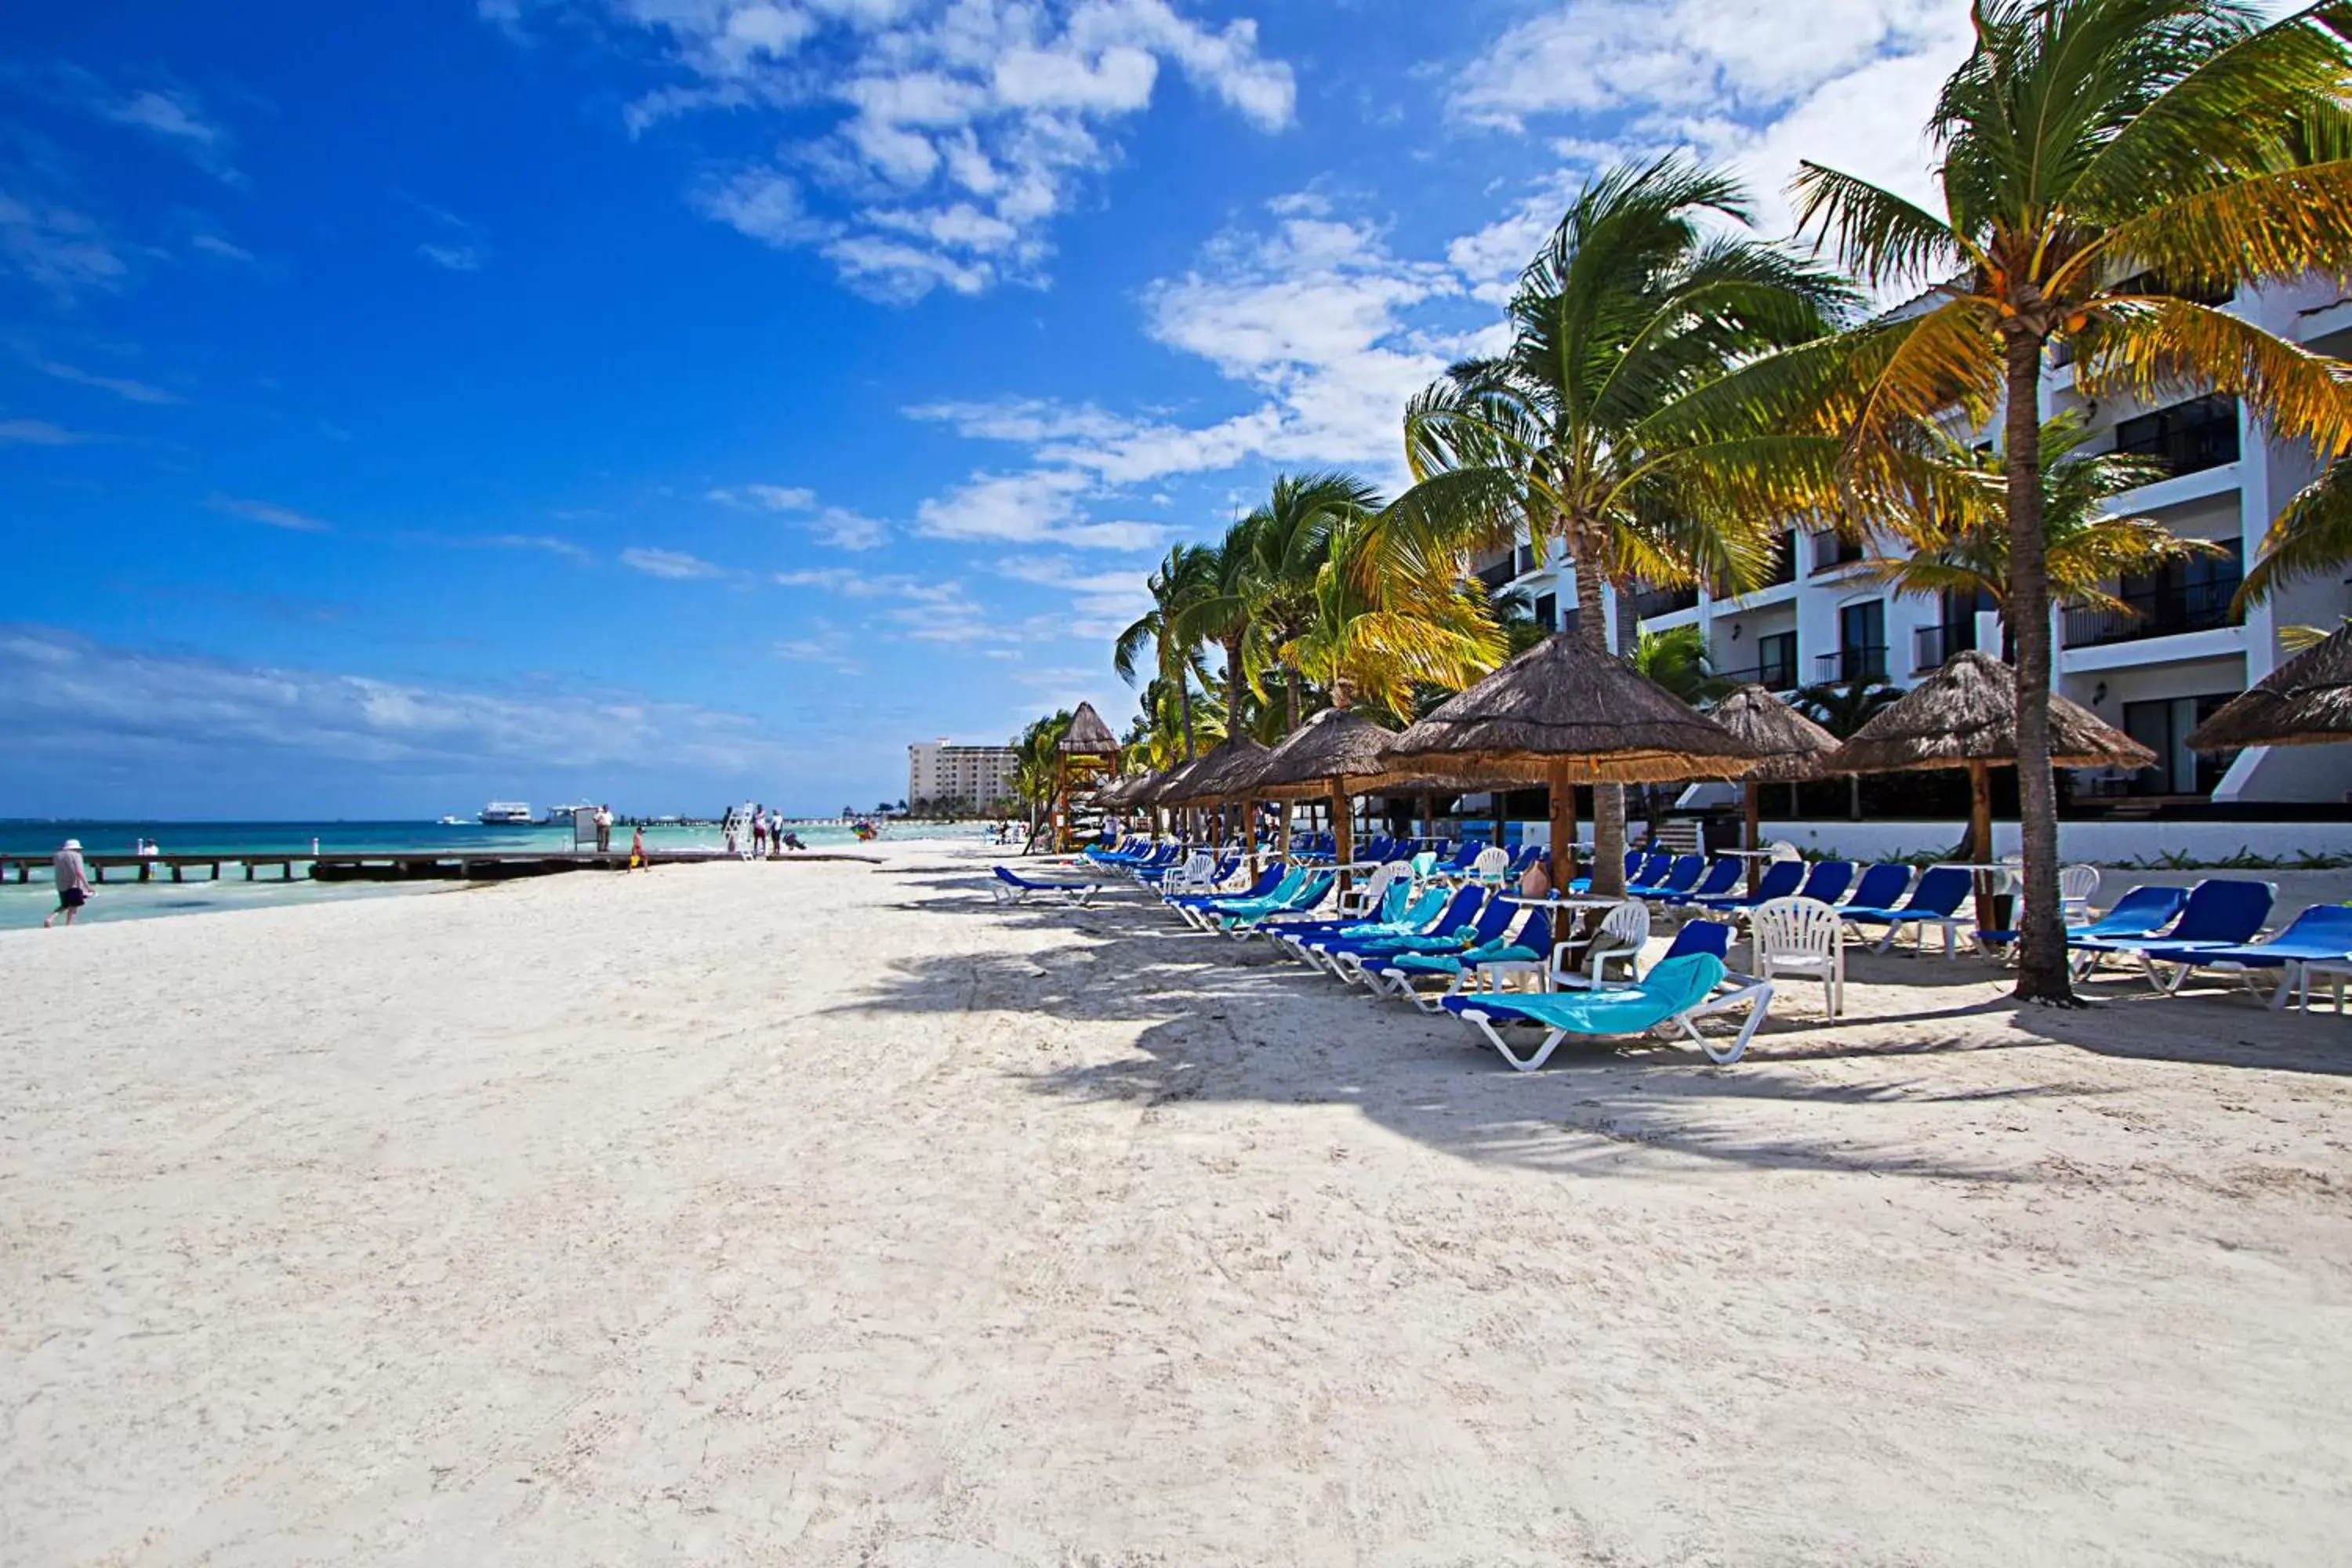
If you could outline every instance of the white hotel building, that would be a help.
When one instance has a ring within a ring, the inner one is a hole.
[[[2311,451],[2268,442],[2231,399],[2201,397],[2147,406],[2120,396],[2085,397],[2067,363],[2044,371],[2044,415],[2079,408],[2091,423],[2086,453],[2120,449],[2164,458],[2172,476],[2117,498],[2117,514],[2150,516],[2177,534],[2214,541],[2226,553],[2179,563],[2153,577],[2108,584],[2138,616],[2060,608],[2054,612],[2057,689],[2156,751],[2158,765],[2135,775],[2078,777],[2077,805],[2109,797],[2125,813],[2167,805],[2343,805],[2352,802],[2352,745],[2251,750],[2229,759],[2191,752],[2182,742],[2200,718],[2276,667],[2280,627],[2300,625],[2332,629],[2352,608],[2352,590],[2336,576],[2301,581],[2240,619],[2231,609],[2242,573],[2277,512],[2315,473]],[[1703,627],[1713,669],[1787,694],[1808,685],[1864,679],[1908,686],[1961,647],[2000,648],[1998,619],[1971,604],[1899,596],[1854,574],[1866,549],[1835,533],[1788,533],[1770,582],[1749,594],[1720,599],[1706,590],[1649,592],[1635,598],[1643,627],[1653,632],[1692,623]],[[2228,308],[2315,351],[2352,358],[2352,300],[2316,284],[2237,298]],[[1514,585],[1528,595],[1544,625],[1573,624],[1573,574],[1554,552],[1540,570],[1524,544],[1513,554],[1481,557],[1473,567],[1491,590]]]
[[[909,744],[908,803],[964,802],[971,810],[983,811],[998,801],[1013,797],[1017,755],[1010,746],[953,744],[943,739]]]

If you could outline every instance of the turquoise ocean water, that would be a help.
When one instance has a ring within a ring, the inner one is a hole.
[[[405,849],[565,850],[572,844],[570,826],[498,826],[417,822],[127,822],[0,820],[0,854],[47,856],[68,837],[79,838],[87,855],[131,854],[142,837],[166,854],[274,854],[323,852]],[[299,877],[291,883],[277,881],[274,868],[248,884],[239,868],[225,867],[222,881],[131,881],[128,870],[113,870],[79,918],[82,923],[371,897],[412,896],[457,886],[450,883],[312,883]],[[0,881],[0,930],[36,926],[56,905],[46,868],[38,868],[28,885]],[[719,846],[717,827],[646,827],[649,847]],[[908,824],[889,828],[890,839],[976,837],[977,827]],[[847,827],[802,826],[795,830],[812,849],[853,845],[855,837]],[[627,847],[630,829],[619,826],[614,834],[615,847]]]

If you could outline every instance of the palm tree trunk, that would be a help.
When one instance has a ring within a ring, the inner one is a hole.
[[[1624,810],[1622,788],[1600,784],[1594,789],[1592,826],[1595,843],[1591,875],[1593,894],[1602,897],[1620,897],[1623,894]],[[1605,655],[1610,650],[1599,563],[1571,546],[1578,611],[1579,634],[1590,648]]]
[[[1190,699],[1190,671],[1181,671],[1178,688],[1181,729],[1183,761],[1191,761],[1195,755],[1192,706]]]
[[[2055,781],[2051,761],[2050,707],[2053,659],[2039,447],[2042,335],[2014,321],[2005,338],[2007,394],[2005,447],[2010,563],[2009,609],[2017,656],[2018,763],[2023,880],[2017,999],[2063,1005],[2077,1005],[2069,983],[2065,936],[2059,893]]]
[[[1229,740],[1238,739],[1244,734],[1243,721],[1243,637],[1237,634],[1224,641],[1228,692],[1227,735]]]
[[[1300,672],[1295,667],[1286,669],[1286,733],[1295,732],[1300,725],[1302,699]]]

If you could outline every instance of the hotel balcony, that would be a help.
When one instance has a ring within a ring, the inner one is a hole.
[[[1915,629],[1912,672],[1916,674],[1931,672],[1939,668],[1957,652],[1974,649],[1977,646],[1976,626],[1971,622],[1923,626]]]
[[[1888,678],[1888,648],[1883,645],[1859,645],[1816,656],[1816,684],[1853,684],[1885,681]]]
[[[1698,602],[1698,590],[1695,587],[1649,588],[1637,592],[1633,600],[1636,617],[1644,621],[1695,609]]]
[[[1811,570],[1817,575],[1837,571],[1862,562],[1867,553],[1863,541],[1834,531],[1811,533]]]
[[[2228,579],[2121,595],[2126,611],[2101,608],[2069,609],[2064,613],[2063,641],[2068,648],[2093,647],[2231,627],[2242,624],[2231,605],[2239,584],[2233,573]]]
[[[1776,693],[1795,690],[1799,686],[1799,662],[1792,648],[1785,655],[1767,658],[1757,665],[1742,668],[1727,669],[1721,672],[1724,678],[1738,684],[1754,684]]]

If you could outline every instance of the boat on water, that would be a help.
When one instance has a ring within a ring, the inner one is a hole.
[[[444,815],[438,820],[438,825],[445,826],[457,826],[468,825],[468,819],[454,815]]]
[[[531,826],[534,819],[528,803],[491,801],[484,806],[478,816],[478,821],[485,826]]]

